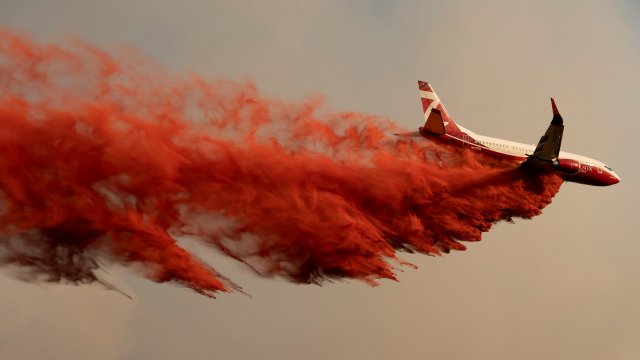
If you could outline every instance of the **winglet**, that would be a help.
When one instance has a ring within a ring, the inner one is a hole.
[[[554,115],[552,120],[551,124],[556,125],[563,125],[563,119],[561,115],[560,115],[554,100],[555,99],[551,98],[551,102],[552,106],[553,114]]]

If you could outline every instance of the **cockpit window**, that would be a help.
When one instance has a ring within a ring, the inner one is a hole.
[[[613,171],[612,168],[608,167],[610,166],[604,165],[604,167],[610,171]]]

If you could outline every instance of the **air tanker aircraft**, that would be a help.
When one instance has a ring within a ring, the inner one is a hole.
[[[553,118],[546,132],[541,138],[537,146],[528,145],[490,137],[479,135],[455,123],[451,118],[431,86],[426,82],[418,81],[426,124],[416,132],[396,135],[401,136],[422,137],[432,140],[437,143],[444,143],[455,144],[470,151],[476,151],[486,155],[512,162],[521,166],[535,168],[545,171],[556,171],[565,181],[597,186],[606,186],[619,183],[620,179],[610,167],[596,160],[578,155],[560,151],[564,127],[562,118],[558,111],[553,98],[551,100],[553,112]]]

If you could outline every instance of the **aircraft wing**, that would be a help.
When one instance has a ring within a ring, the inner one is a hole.
[[[557,109],[554,99],[552,97],[551,101],[554,115],[550,125],[545,133],[541,138],[534,152],[523,164],[524,165],[540,167],[548,167],[549,170],[553,170],[557,166],[563,133],[564,129],[563,120]]]

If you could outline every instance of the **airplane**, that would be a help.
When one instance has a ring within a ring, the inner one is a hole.
[[[560,151],[564,126],[562,117],[559,113],[553,98],[551,98],[553,118],[549,127],[536,146],[529,145],[480,135],[473,132],[454,122],[446,110],[430,84],[422,81],[418,81],[425,119],[425,125],[416,132],[395,135],[409,137],[423,137],[437,143],[448,143],[495,158],[505,160],[526,168],[533,168],[542,171],[557,172],[565,181],[597,186],[607,186],[616,184],[620,182],[620,177],[608,166],[596,160],[575,154]]]

